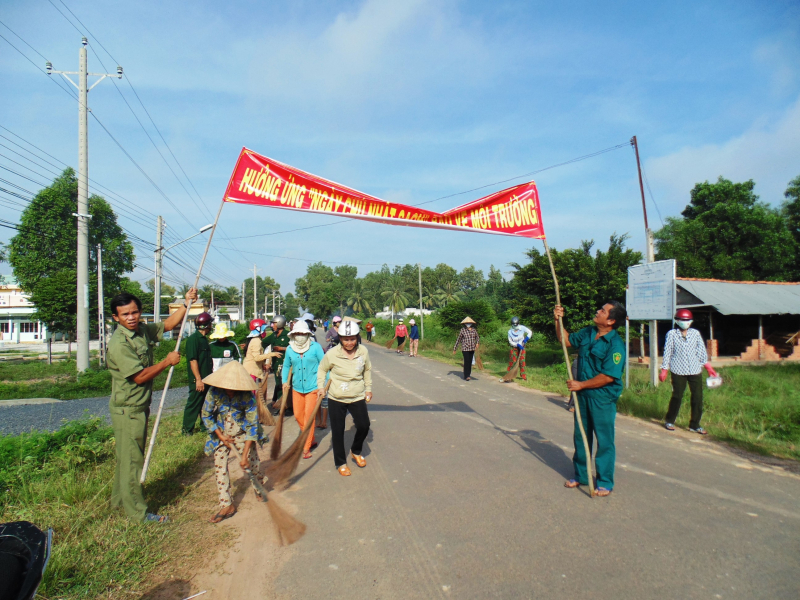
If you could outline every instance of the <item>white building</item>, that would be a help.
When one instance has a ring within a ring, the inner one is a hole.
[[[36,310],[35,305],[29,300],[29,296],[25,294],[14,278],[7,276],[0,281],[0,342],[7,343],[13,343],[40,342],[48,336],[46,324],[34,318]]]
[[[395,312],[394,317],[395,319],[400,318],[406,318],[414,316],[418,316],[421,314],[425,316],[432,314],[431,310],[415,308],[416,307],[408,307],[402,311]],[[392,319],[392,314],[387,305],[382,312],[377,312],[375,316],[380,319]]]

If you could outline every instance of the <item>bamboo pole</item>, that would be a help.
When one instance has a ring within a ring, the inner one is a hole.
[[[140,483],[144,483],[146,478],[164,406],[166,397],[174,370],[174,365],[170,367],[162,394],[151,437],[140,478]],[[212,228],[192,287],[197,288],[204,264],[207,257],[220,215],[225,202],[224,197],[221,202]],[[180,343],[184,333],[191,305],[189,305],[186,310],[182,320],[175,346],[175,351],[179,351],[180,347]]]
[[[592,460],[591,451],[581,417],[580,406],[575,392],[570,392],[573,400],[575,411],[574,415],[577,421],[583,442],[585,453],[590,494],[593,498],[595,493],[593,477]],[[564,327],[562,318],[558,318],[559,335],[566,365],[568,375],[568,379],[573,380],[573,375],[566,344]],[[549,247],[545,238],[542,238],[550,266],[555,288],[556,300],[557,305],[561,306],[560,293],[558,281]]]

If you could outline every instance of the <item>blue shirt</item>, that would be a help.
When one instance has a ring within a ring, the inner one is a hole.
[[[221,442],[215,431],[217,429],[224,431],[224,422],[228,417],[244,431],[245,441],[256,441],[262,444],[265,440],[263,432],[259,432],[257,408],[252,392],[237,391],[231,399],[226,391],[212,386],[206,395],[201,415],[202,421],[209,434],[209,440],[205,443],[204,450],[207,455],[213,454]]]
[[[324,352],[320,344],[312,340],[308,351],[301,355],[295,351],[289,346],[286,351],[282,375],[283,384],[287,383],[290,367],[292,370],[292,389],[304,394],[317,390],[317,374],[320,363],[324,356]]]
[[[412,325],[409,334],[410,339],[415,340],[413,339],[418,339],[420,338],[419,334],[419,330],[417,325]]]
[[[616,402],[623,390],[622,376],[626,360],[625,345],[615,329],[596,339],[598,331],[595,326],[589,326],[569,335],[570,345],[577,350],[579,355],[578,368],[578,373],[574,374],[576,381],[587,381],[600,374],[613,378],[612,382],[599,388],[583,390],[576,393],[587,400],[592,399],[603,402]]]

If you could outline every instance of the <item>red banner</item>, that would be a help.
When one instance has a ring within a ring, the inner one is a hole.
[[[241,153],[225,194],[225,201],[324,214],[338,215],[393,225],[451,229],[505,235],[512,235],[540,239],[545,237],[535,182],[524,183],[492,194],[442,213],[382,200],[257,154],[245,148]]]

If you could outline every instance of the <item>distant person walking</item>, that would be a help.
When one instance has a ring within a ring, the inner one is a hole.
[[[330,320],[326,319],[323,324],[324,331],[327,333],[329,325],[329,321]]]
[[[176,351],[171,352],[160,362],[155,364],[153,354],[156,343],[163,339],[163,333],[180,326],[186,311],[197,298],[196,288],[190,288],[186,295],[186,301],[163,322],[145,324],[140,322],[142,306],[141,300],[132,294],[124,293],[115,296],[110,303],[111,316],[119,324],[109,340],[107,362],[112,381],[112,386],[109,409],[115,440],[116,466],[110,501],[111,508],[122,507],[130,519],[141,521],[165,522],[168,517],[147,512],[140,478],[144,462],[144,450],[152,393],[153,380],[166,369],[179,363],[181,355]]]
[[[626,361],[626,347],[616,330],[626,319],[626,310],[619,302],[611,301],[604,304],[596,313],[593,326],[586,327],[575,333],[564,332],[568,337],[565,346],[575,348],[578,352],[578,373],[574,375],[576,379],[567,381],[567,389],[576,393],[580,409],[581,419],[588,441],[590,453],[596,436],[597,446],[595,457],[597,480],[596,496],[608,496],[614,488],[615,451],[615,424],[617,401],[623,389],[622,376]],[[573,443],[575,448],[573,459],[575,478],[565,482],[565,487],[572,488],[588,484],[587,459],[576,415],[574,421]],[[558,319],[563,317],[563,307],[557,305],[554,309],[556,336],[560,342],[562,334]]]
[[[395,329],[395,336],[397,340],[397,353],[402,355],[404,346],[407,336],[408,338],[408,331],[404,323],[404,321],[401,317],[398,324]]]
[[[335,316],[332,320],[331,325],[326,335],[326,352],[334,347],[339,344],[338,328],[342,320],[340,316]]]
[[[288,335],[290,339],[289,347],[286,351],[283,369],[283,384],[289,383],[289,372],[291,371],[292,396],[294,416],[302,432],[310,419],[316,405],[317,397],[317,374],[320,363],[325,355],[320,344],[313,340],[312,332],[305,321],[298,321]],[[317,446],[314,437],[314,426],[305,443],[303,459],[308,459],[312,457],[311,450]]]
[[[196,317],[195,322],[196,331],[187,338],[185,348],[188,376],[189,396],[185,407],[183,420],[182,433],[189,435],[193,433],[197,420],[200,415],[207,391],[202,379],[213,372],[210,344],[207,337],[211,329],[213,320],[209,312],[203,312]],[[201,420],[201,428],[204,428]]]
[[[418,348],[420,337],[419,329],[414,319],[409,320],[410,330],[409,329],[410,348],[410,357],[416,357],[418,354]]]
[[[476,322],[468,316],[461,322],[462,327],[456,340],[453,350],[454,356],[459,344],[462,348],[463,364],[463,375],[465,381],[471,381],[471,376],[472,364],[475,352],[479,345],[479,335],[476,328]]]
[[[365,327],[367,335],[367,341],[372,341],[374,326],[371,322],[372,321],[368,321]]]
[[[666,380],[667,374],[670,370],[673,390],[665,420],[665,428],[672,432],[675,428],[674,423],[679,413],[684,393],[688,383],[691,396],[691,414],[689,428],[691,432],[706,435],[707,431],[699,425],[703,412],[703,384],[701,372],[704,367],[710,376],[717,377],[716,372],[709,361],[705,345],[699,331],[691,327],[693,316],[689,309],[681,309],[676,312],[675,319],[679,329],[672,329],[667,333],[659,378],[662,383]]]
[[[351,455],[355,463],[362,468],[366,466],[366,461],[361,454],[370,426],[367,404],[372,398],[372,385],[371,362],[366,347],[358,343],[359,325],[352,321],[341,323],[339,330],[340,344],[325,354],[317,373],[317,382],[318,394],[323,395],[326,375],[330,372],[329,408],[333,454],[336,468],[342,476],[350,476],[351,472],[346,463],[344,440],[345,424],[347,413],[351,414],[356,430],[351,448]]]
[[[515,364],[519,361],[519,374],[523,380],[527,380],[526,371],[526,352],[525,347],[527,343],[532,335],[532,331],[520,323],[519,317],[514,316],[511,320],[511,327],[508,333],[508,342],[510,346],[509,361],[507,372],[511,371]]]

